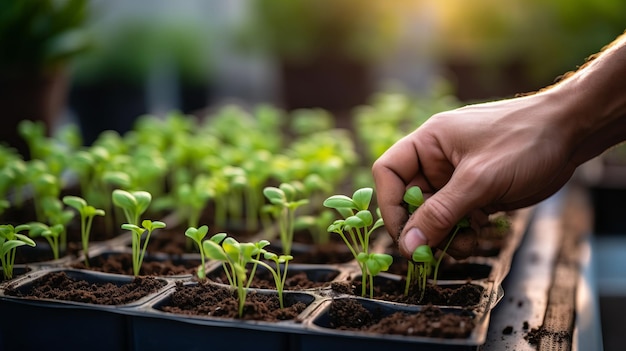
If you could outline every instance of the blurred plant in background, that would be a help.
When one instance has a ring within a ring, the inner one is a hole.
[[[452,73],[448,75],[457,86],[457,93],[463,100],[486,99],[504,97],[537,89],[553,83],[556,77],[581,65],[588,56],[596,52],[626,30],[626,2],[619,0],[578,1],[554,0],[509,0],[505,1],[491,0],[477,0],[470,2],[459,0],[432,1],[435,7],[437,22],[435,45],[437,60]]]
[[[116,20],[115,26],[99,27],[93,25],[90,29],[95,40],[93,49],[80,57],[73,68],[74,88],[72,94],[72,107],[77,115],[87,144],[91,144],[102,130],[115,130],[122,134],[131,129],[137,117],[150,112],[150,88],[156,91],[158,101],[160,91],[165,91],[167,96],[160,96],[162,100],[172,99],[170,109],[175,108],[187,113],[206,107],[209,103],[211,72],[210,46],[206,34],[206,28],[197,23],[161,14],[145,17]]]
[[[65,103],[67,88],[67,74],[66,69],[71,59],[83,53],[89,47],[90,39],[84,28],[88,15],[87,0],[43,0],[37,1],[3,0],[0,4],[0,111],[2,123],[0,130],[0,141],[14,147],[23,155],[28,158],[27,147],[23,141],[15,132],[20,121],[26,119],[43,121],[49,130],[61,113]]]

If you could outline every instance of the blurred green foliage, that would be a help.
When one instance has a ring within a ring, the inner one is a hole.
[[[399,19],[403,14],[402,10],[408,2],[403,0],[394,1],[374,0],[363,1],[359,0],[251,0],[249,10],[250,16],[244,24],[241,33],[241,42],[244,47],[263,50],[283,59],[306,61],[306,60],[328,54],[358,60],[374,60],[381,57],[395,42],[399,33]]]
[[[601,50],[603,46],[609,43],[626,30],[626,2],[622,0],[475,0],[471,1],[457,0],[443,0],[435,2],[438,20],[436,49],[440,58],[454,57],[479,64],[486,68],[500,66],[514,61],[526,68],[526,72],[533,80],[544,83],[567,71],[573,70],[584,62],[586,57]]]
[[[65,61],[86,49],[89,44],[89,38],[83,28],[88,16],[87,0],[1,0],[0,5],[0,64],[11,69],[47,69]]]

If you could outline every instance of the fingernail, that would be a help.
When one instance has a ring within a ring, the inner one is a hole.
[[[405,247],[409,252],[413,252],[418,246],[422,245],[427,244],[427,239],[423,233],[417,228],[413,227],[407,232],[404,239],[404,243]]]

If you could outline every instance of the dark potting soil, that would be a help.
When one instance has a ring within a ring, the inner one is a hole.
[[[138,277],[134,279],[129,283],[121,285],[117,285],[112,283],[96,283],[85,280],[75,280],[71,278],[64,272],[51,272],[37,279],[31,284],[27,290],[23,290],[12,287],[7,287],[5,291],[6,295],[21,297],[28,297],[38,299],[52,299],[95,304],[102,305],[118,305],[127,304],[138,300],[150,294],[155,292],[166,284],[164,281],[149,277]]]
[[[470,307],[475,306],[480,303],[482,294],[484,289],[479,285],[468,283],[460,285],[446,286],[428,284],[422,300],[420,294],[414,287],[410,287],[408,295],[404,295],[405,285],[405,280],[396,280],[386,279],[375,283],[373,297],[376,299],[401,303],[423,305],[431,304],[436,305]],[[351,281],[349,288],[345,288],[348,283],[342,282],[332,283],[332,289],[338,292],[343,293],[349,292],[354,295],[361,296],[361,283],[360,279]],[[366,288],[366,294],[369,294],[369,288]]]
[[[129,253],[114,253],[110,254],[105,254],[96,256],[89,259],[89,266],[86,266],[83,260],[72,264],[73,268],[90,270],[116,274],[133,275],[132,255]],[[170,259],[150,259],[146,257],[142,263],[140,271],[140,275],[153,276],[160,276],[183,275],[190,274],[195,276],[197,271],[197,267],[201,264],[201,260],[186,260],[174,261]]]
[[[470,335],[475,325],[474,319],[471,313],[463,311],[459,314],[453,313],[447,313],[432,305],[425,306],[420,312],[412,314],[401,312],[396,312],[384,317],[376,311],[371,311],[365,308],[356,299],[335,299],[331,304],[329,313],[331,327],[342,330],[353,330],[383,334],[391,334],[413,336],[440,337],[445,338],[465,338]]]
[[[185,285],[181,282],[177,282],[176,291],[172,294],[168,303],[160,308],[164,311],[177,314],[207,316],[248,320],[277,321],[295,319],[306,307],[305,303],[297,301],[290,296],[284,295],[285,308],[281,309],[277,294],[267,294],[249,291],[246,297],[242,317],[238,316],[238,303],[237,292],[228,288],[201,282],[195,285]]]
[[[482,264],[463,261],[456,261],[448,257],[444,257],[438,272],[438,280],[477,280],[489,278],[492,268],[489,264]],[[394,256],[392,264],[386,272],[391,274],[395,274],[401,276],[407,276],[408,262],[404,257],[398,256]]]
[[[172,255],[181,255],[187,253],[194,253],[199,254],[199,250],[196,243],[184,235],[186,228],[178,227],[160,229],[153,234],[150,238],[146,251],[152,253],[160,253]],[[250,233],[239,230],[237,235],[231,235],[230,232],[214,227],[209,226],[209,232],[205,239],[209,239],[213,234],[220,232],[225,232],[234,237],[241,242],[251,240],[256,232]]]
[[[302,271],[289,271],[288,270],[284,288],[286,290],[300,290],[316,288],[328,287],[331,285],[331,281],[339,274],[335,271],[330,272],[322,277],[314,280],[310,279],[306,272]],[[251,288],[272,289],[277,289],[274,280],[269,271],[265,270],[257,270],[250,285]],[[223,269],[219,268],[208,275],[208,278],[218,283],[224,284],[228,284],[228,281]]]
[[[320,264],[329,264],[346,263],[354,260],[353,254],[349,251],[344,243],[337,243],[332,242],[325,244],[309,244],[306,251],[294,251],[291,253],[294,258],[291,262],[295,263]]]

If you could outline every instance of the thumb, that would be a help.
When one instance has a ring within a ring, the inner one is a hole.
[[[432,247],[437,247],[450,233],[456,225],[470,210],[470,202],[468,196],[462,192],[454,190],[454,186],[449,182],[446,186],[426,200],[412,215],[408,220],[403,229],[399,239],[399,249],[402,255],[408,258],[412,256],[413,251],[420,245],[428,245]]]

